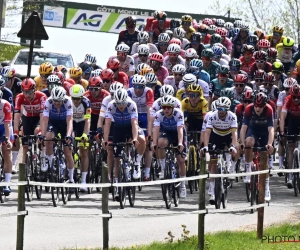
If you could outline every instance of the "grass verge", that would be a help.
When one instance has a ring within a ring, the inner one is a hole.
[[[18,45],[14,45],[10,44],[0,43],[0,62],[3,61],[8,60],[12,60],[17,52],[21,49],[27,47],[25,47]]]
[[[243,232],[233,231],[225,231],[217,233],[205,235],[205,249],[208,250],[255,250],[259,249],[268,250],[275,250],[296,249],[300,249],[300,232],[300,224],[284,224],[268,227],[264,232],[264,240],[260,240],[256,238],[256,231]],[[171,232],[169,232],[165,242],[154,242],[148,245],[138,246],[134,246],[127,248],[120,248],[112,247],[111,250],[128,250],[132,249],[141,250],[196,250],[197,248],[198,241],[196,236],[189,236],[189,232],[183,224],[183,232],[180,239],[175,241]],[[86,248],[75,248],[78,250],[83,250]],[[103,248],[95,248],[92,250],[100,250]],[[282,242],[285,240],[290,242]]]

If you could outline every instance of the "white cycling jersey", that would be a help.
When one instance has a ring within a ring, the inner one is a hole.
[[[234,86],[230,88],[234,91],[234,100],[236,100],[240,102],[242,102],[243,98],[242,96],[243,92],[247,91],[245,90],[250,90],[252,89],[248,86],[245,86],[245,87],[241,94],[237,93],[236,89]]]
[[[206,131],[206,127],[209,117],[213,112],[214,111],[209,111],[204,117],[202,127],[202,131]]]
[[[151,117],[155,117],[156,112],[160,110],[161,108],[161,97],[156,100],[154,102],[152,106],[150,111],[150,115]],[[181,104],[180,99],[179,101],[176,97],[176,102],[174,107],[180,109],[181,109]]]
[[[153,90],[149,87],[145,87],[141,96],[137,96],[134,91],[134,88],[132,87],[127,90],[128,94],[129,97],[136,103],[138,112],[140,114],[147,114],[147,108],[148,106],[151,107],[154,101],[154,95]]]
[[[138,65],[142,63],[143,63],[140,59],[137,53],[132,56],[134,60],[134,63],[136,69]],[[146,64],[150,65],[150,55],[152,54],[149,54],[147,59],[145,63],[148,63]]]
[[[107,112],[108,103],[112,101],[112,96],[110,95],[108,96],[106,96],[102,101],[100,111],[99,116],[105,118],[106,110]],[[114,121],[113,117],[112,119],[112,123]]]
[[[278,97],[277,104],[276,102],[277,107],[282,107],[283,105],[284,100],[287,95],[286,91],[284,90],[280,92]]]
[[[182,46],[181,44],[181,49],[185,49],[186,46],[190,43],[188,39],[184,38],[181,40]]]
[[[130,71],[134,73],[135,69],[134,62],[134,60],[132,56],[127,55],[127,56],[124,62],[120,62],[120,68],[119,66],[120,71],[121,71],[125,72],[128,76]],[[112,56],[108,59],[112,59],[117,58],[117,56]]]
[[[179,89],[176,85],[175,79],[174,75],[169,75],[171,76],[168,76],[165,78],[163,83],[165,84],[163,85],[170,85],[174,88],[174,92],[175,94],[178,90]]]
[[[185,59],[183,59],[179,54],[176,62],[173,66],[171,63],[169,59],[169,56],[167,56],[164,58],[163,65],[165,67],[168,69],[170,76],[172,73],[172,69],[174,65],[179,64],[185,65]]]
[[[150,53],[154,53],[158,52],[158,50],[156,46],[154,45],[156,44],[148,43],[149,51]],[[137,42],[132,45],[131,55],[133,55],[137,53],[137,49],[140,44],[138,43],[140,42]]]
[[[226,54],[222,54],[222,59],[226,60],[229,64],[230,59],[231,60],[229,55]]]
[[[207,83],[204,81],[200,79],[198,79],[198,84],[200,85],[203,92],[204,97],[209,97],[209,87],[208,83]],[[179,89],[185,88],[184,87],[184,82],[181,80],[179,83]]]

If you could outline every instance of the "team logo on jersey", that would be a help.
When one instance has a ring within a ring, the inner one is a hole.
[[[179,120],[182,120],[183,118],[182,114],[181,116],[180,114],[178,117]]]
[[[110,107],[108,107],[108,111],[111,112],[112,110],[112,108]]]
[[[136,110],[134,106],[132,109],[132,112],[136,112]]]

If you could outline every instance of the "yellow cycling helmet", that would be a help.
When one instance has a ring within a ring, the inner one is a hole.
[[[146,68],[142,68],[139,74],[139,75],[144,76],[148,73],[154,73],[154,70],[151,68],[150,68],[144,67]]]
[[[79,98],[83,96],[85,92],[85,91],[83,86],[79,84],[76,84],[72,86],[69,91],[71,97]]]
[[[200,94],[201,97],[203,93],[202,92],[201,86],[198,84],[190,84],[187,89],[187,92],[195,92]]]
[[[189,15],[186,15],[182,16],[181,20],[183,21],[181,22],[192,22],[192,17]]]
[[[286,47],[292,47],[294,45],[295,41],[291,38],[289,37],[285,37],[283,40],[283,46]]]
[[[46,63],[42,63],[39,68],[39,74],[44,75],[49,75],[53,73],[53,67],[52,63],[48,62],[44,62]]]
[[[72,67],[74,68],[70,68],[69,73],[69,74],[71,78],[78,78],[82,76],[82,72],[83,73],[81,68],[79,67]]]
[[[284,31],[283,27],[275,26],[273,28],[273,32],[279,33],[283,34]]]

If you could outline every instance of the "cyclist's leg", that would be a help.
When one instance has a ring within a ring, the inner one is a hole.
[[[290,137],[289,139],[288,137],[288,168],[291,169],[292,169],[293,163],[293,152],[295,148],[295,144],[296,138],[294,138]],[[294,122],[289,122],[288,127],[288,135],[294,135],[298,134],[298,122],[296,122],[296,119],[292,121]],[[291,173],[290,172],[288,176],[287,187],[289,188],[293,188],[293,181],[292,183],[293,178],[293,174]]]
[[[50,166],[51,168],[53,157],[54,157],[53,150],[53,142],[51,141],[45,141],[45,143],[46,159],[48,160],[48,164],[46,164],[43,166],[41,166],[41,171],[45,172],[47,171]],[[50,124],[52,123],[48,123],[47,131],[45,135],[45,139],[48,140],[49,140],[53,139],[58,132],[57,131],[55,127]]]
[[[254,147],[256,140],[257,142],[258,137],[255,131],[248,127],[246,135],[245,144],[246,147]],[[253,150],[251,149],[245,149],[245,171],[246,173],[250,173],[252,170],[251,168],[253,160]],[[250,183],[251,176],[247,176],[244,178],[244,182],[246,183]]]
[[[3,143],[4,139],[0,140],[0,143],[2,143],[2,154],[4,161],[4,168],[5,178],[5,182],[9,182],[11,181],[12,171],[12,165],[11,150],[6,147],[5,143]],[[0,137],[5,136],[5,130],[4,125],[1,125],[0,128]],[[7,185],[6,187],[4,187],[3,191],[7,196],[11,191],[10,189]],[[13,137],[12,128],[10,130],[10,136],[9,140],[13,141]]]
[[[12,174],[16,174],[17,172],[17,168],[16,164],[20,148],[20,142],[19,138],[18,138],[14,140],[14,144],[11,151],[12,151]],[[14,123],[13,126],[11,127],[14,127]]]
[[[166,160],[165,149],[163,149],[163,148],[168,146],[169,142],[168,138],[166,133],[162,133],[159,137],[157,143],[158,148],[157,151],[157,158],[159,162],[159,164],[161,168],[161,172],[159,174],[159,178],[162,179],[164,178],[164,172]]]
[[[108,174],[109,177],[108,178],[111,182],[111,170],[114,158],[114,154],[113,147],[109,146],[107,148],[107,158]],[[109,143],[113,142],[114,132],[114,122],[111,122],[110,132],[109,135],[108,140],[109,140],[108,144]]]
[[[141,175],[140,170],[140,164],[143,156],[145,152],[146,146],[146,142],[144,132],[141,128],[138,128],[138,140],[139,144],[136,149],[137,151],[136,160],[134,164],[135,166],[135,170],[133,176],[133,178],[138,179],[140,176]],[[132,138],[132,133],[131,136],[130,138]]]

